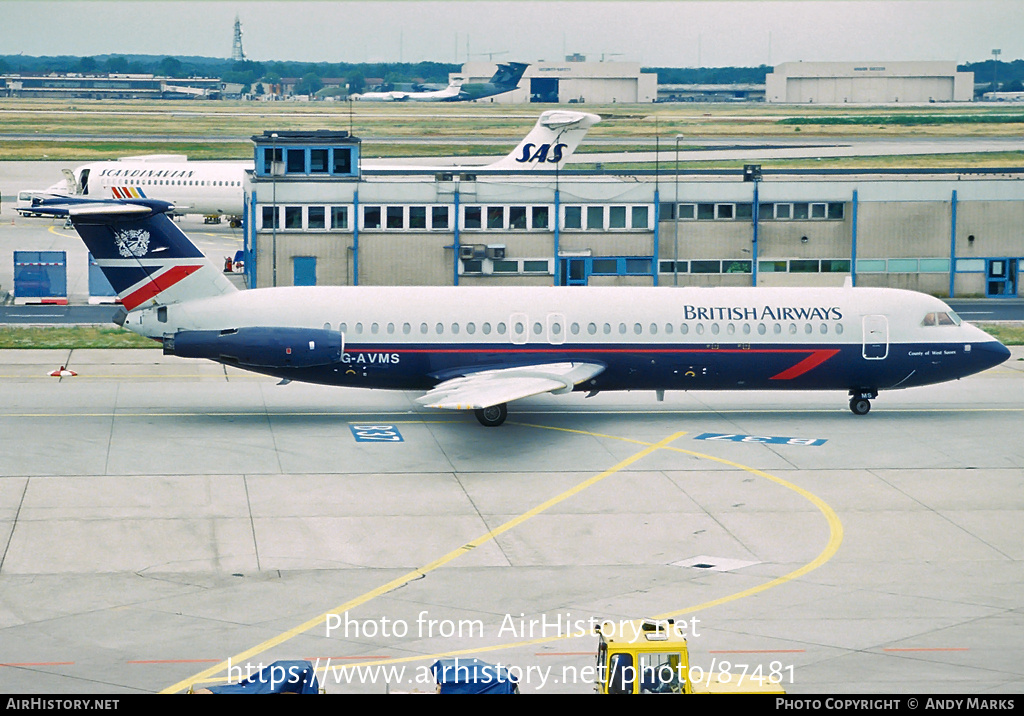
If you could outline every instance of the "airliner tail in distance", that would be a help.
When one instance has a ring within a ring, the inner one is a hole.
[[[487,166],[488,169],[551,168],[561,167],[575,150],[586,135],[590,127],[600,122],[600,116],[591,113],[563,110],[552,110],[542,113],[534,128],[509,155]]]
[[[51,200],[36,208],[46,213],[69,216],[128,311],[119,319],[124,327],[162,342],[166,354],[211,360],[283,379],[329,385],[421,391],[420,403],[430,408],[472,410],[484,426],[501,425],[508,413],[507,403],[538,394],[635,390],[834,390],[850,394],[850,411],[863,416],[881,391],[932,384],[968,376],[1006,361],[1010,352],[991,336],[963,321],[942,301],[926,294],[887,288],[528,287],[284,287],[236,291],[166,215],[170,205],[154,201],[96,202]]]
[[[406,171],[474,172],[478,171],[555,170],[563,167],[582,141],[590,128],[602,120],[597,114],[568,110],[549,110],[542,113],[532,129],[508,155],[488,164],[462,164],[421,166],[410,163],[401,165],[378,163],[374,160],[362,160],[361,168],[368,174],[379,173],[391,174]]]

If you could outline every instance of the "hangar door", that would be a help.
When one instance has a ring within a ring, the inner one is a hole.
[[[530,101],[533,103],[557,103],[559,100],[559,80],[556,78],[532,78],[530,81]]]

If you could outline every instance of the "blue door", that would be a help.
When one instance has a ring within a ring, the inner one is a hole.
[[[986,260],[986,297],[1017,297],[1017,258],[993,258]]]
[[[588,282],[589,273],[588,258],[566,258],[561,260],[561,285],[566,286],[585,286]]]
[[[293,286],[313,286],[317,285],[316,276],[316,257],[293,257]]]

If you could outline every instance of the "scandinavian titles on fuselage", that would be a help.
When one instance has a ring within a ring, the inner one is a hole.
[[[176,170],[118,169],[108,168],[100,171],[99,176],[140,177],[187,178],[193,176],[194,171],[190,170]]]
[[[789,306],[735,307],[697,306],[687,304],[682,306],[683,316],[686,320],[730,320],[734,321],[751,320],[829,320],[838,321],[843,319],[841,310],[837,306],[825,307],[795,307]]]

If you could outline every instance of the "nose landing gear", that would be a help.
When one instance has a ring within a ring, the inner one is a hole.
[[[870,400],[876,398],[878,394],[877,390],[870,389],[850,390],[850,410],[856,415],[865,415],[870,411],[871,405]]]

